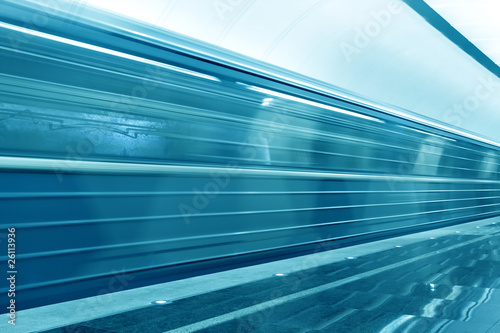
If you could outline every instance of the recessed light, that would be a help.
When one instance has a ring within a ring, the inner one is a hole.
[[[350,260],[355,259],[355,257],[346,257],[346,259]]]
[[[274,276],[283,277],[283,276],[287,276],[287,274],[283,273],[278,273],[274,274]]]
[[[169,300],[158,300],[156,301],[151,302],[152,304],[159,305],[171,304],[173,302]]]

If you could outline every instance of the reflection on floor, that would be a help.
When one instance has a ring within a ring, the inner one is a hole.
[[[242,272],[253,272],[248,268],[216,274],[227,274],[221,280],[191,280],[182,288],[196,291],[193,296],[167,298],[167,304],[142,306],[132,310],[45,331],[50,332],[248,332],[378,332],[382,333],[399,332],[411,333],[415,332],[456,333],[465,332],[500,333],[500,217],[467,224],[330,251],[255,267],[257,281],[234,284],[242,279]],[[209,286],[212,281],[211,292],[200,291],[200,283]]]

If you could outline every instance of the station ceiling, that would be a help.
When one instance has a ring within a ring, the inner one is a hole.
[[[497,17],[500,15],[500,2],[497,0],[476,0],[472,1],[468,0],[425,0],[425,3],[448,22],[461,34],[465,37],[498,66],[500,63],[500,22]]]
[[[87,0],[86,4],[96,6],[198,39],[331,84],[373,101],[396,106],[418,114],[444,125],[480,136],[500,143],[500,85],[498,62],[500,58],[500,25],[496,19],[500,10],[499,1],[433,0],[231,0]]]

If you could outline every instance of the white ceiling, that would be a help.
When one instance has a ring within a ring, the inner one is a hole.
[[[500,80],[475,61],[431,26],[421,17],[400,0],[155,0],[87,0],[92,4],[190,36],[338,86],[375,101],[392,104],[434,119],[448,126],[455,126],[500,143]],[[444,6],[452,1],[427,0],[429,4],[435,3]]]
[[[456,29],[498,65],[500,65],[500,1],[496,0],[424,0],[430,6]]]

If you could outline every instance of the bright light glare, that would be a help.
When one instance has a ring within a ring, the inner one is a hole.
[[[221,82],[218,78],[208,75],[189,70],[140,57],[117,51],[93,45],[45,33],[1,22],[0,23],[0,27],[43,38],[48,39],[66,44],[75,46],[111,55],[135,61],[160,67],[170,70],[190,75],[209,80]]]
[[[384,121],[368,116],[339,108],[324,104],[297,97],[281,93],[271,90],[242,83],[238,82],[238,83],[247,87],[248,89],[266,94],[301,103],[330,110],[333,111],[365,119],[382,123],[384,123]]]
[[[433,298],[435,299],[432,299],[430,303],[429,303],[424,307],[422,313],[423,311],[422,317],[431,318],[435,318],[436,316],[436,311],[437,307],[441,305],[444,301],[443,299]]]
[[[448,132],[454,133],[464,137],[479,141],[499,147],[500,147],[500,143],[476,135],[443,125],[439,123],[427,120],[423,118],[401,111],[397,109],[389,108],[340,92],[327,90],[313,85],[309,85],[299,81],[291,80],[294,82],[301,85],[306,86],[318,91],[322,91],[330,94],[333,96],[339,97],[359,104],[368,107],[393,115],[419,123],[444,130]],[[369,118],[372,120],[384,123],[384,121],[366,116],[362,116]],[[333,111],[346,113],[350,111],[338,109]],[[253,86],[251,86],[240,82],[236,82],[249,88]],[[263,88],[253,87],[259,89],[268,90]],[[352,112],[352,115],[359,115],[353,112]],[[280,93],[274,92],[276,94]]]
[[[399,331],[398,328],[403,325],[409,320],[415,317],[416,316],[408,315],[403,315],[395,319],[387,325],[380,330],[379,333],[392,333],[398,331]]]
[[[260,105],[265,106],[271,105],[270,104],[270,102],[273,101],[273,98],[264,98],[263,101],[264,102]]]
[[[410,130],[427,135],[436,137],[447,140],[455,142],[457,140],[450,138],[449,138],[434,134],[419,130],[418,130],[414,128],[409,127],[401,125],[397,125],[398,127]]]
[[[158,301],[154,301],[151,303],[159,305],[163,305],[172,303],[171,301],[165,300],[156,300]]]

